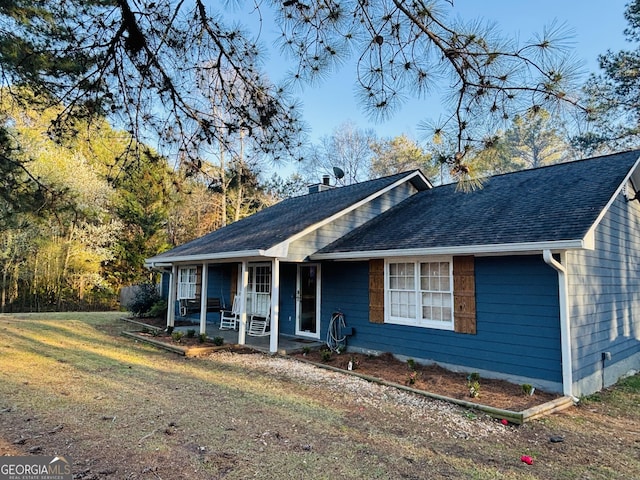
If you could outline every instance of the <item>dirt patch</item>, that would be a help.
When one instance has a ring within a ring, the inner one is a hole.
[[[475,379],[469,377],[475,372],[462,373],[451,371],[434,364],[426,365],[410,362],[402,362],[389,353],[378,356],[348,353],[338,354],[332,353],[329,358],[326,350],[296,354],[295,357],[316,363],[325,364],[348,371],[350,366],[352,371],[416,389],[452,398],[512,411],[522,411],[558,398],[558,395],[542,391],[536,389],[533,395],[524,394],[523,386],[504,381],[479,377],[477,380],[479,387],[477,396],[471,396],[470,391]]]

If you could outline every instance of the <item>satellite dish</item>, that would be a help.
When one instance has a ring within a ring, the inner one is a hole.
[[[333,167],[333,172],[335,176],[338,180],[343,178],[345,174],[343,170],[338,167]]]

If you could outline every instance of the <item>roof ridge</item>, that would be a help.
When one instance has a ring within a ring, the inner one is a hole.
[[[342,192],[345,189],[349,189],[357,186],[362,187],[374,182],[382,182],[387,181],[391,179],[398,178],[412,174],[415,172],[420,171],[420,169],[414,169],[380,177],[374,178],[348,184],[337,187],[333,187],[329,189],[315,192],[309,192],[297,197],[301,197],[309,195],[314,195],[321,194],[337,190],[339,188]],[[296,197],[289,197],[292,198],[298,198]]]
[[[534,172],[546,169],[582,163],[604,159],[608,157],[616,157],[633,153],[637,153],[640,159],[640,149],[631,149],[625,151],[594,156],[595,157],[582,158],[571,160],[558,162],[556,163],[529,168],[525,168],[518,170],[479,177],[478,180],[483,183],[495,178],[519,174],[523,174],[527,172]],[[461,181],[456,181],[448,183],[434,186],[433,188],[448,187],[455,186],[461,183]]]

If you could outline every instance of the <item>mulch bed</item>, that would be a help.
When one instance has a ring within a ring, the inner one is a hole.
[[[402,362],[389,353],[376,356],[354,353],[332,354],[328,360],[321,350],[294,355],[310,362],[329,365],[341,369],[348,370],[350,361],[354,372],[375,377],[387,381],[447,397],[502,409],[514,411],[522,411],[542,404],[560,397],[560,395],[546,392],[536,389],[533,395],[528,395],[523,392],[523,386],[506,381],[479,377],[480,389],[478,397],[471,397],[469,392],[468,377],[471,372],[464,373],[451,371],[434,364],[427,365],[415,364],[410,370],[408,362]]]

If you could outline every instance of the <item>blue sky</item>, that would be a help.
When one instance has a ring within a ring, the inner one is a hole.
[[[465,20],[480,19],[496,23],[499,30],[508,36],[517,36],[522,43],[555,21],[561,23],[574,32],[572,39],[575,55],[585,63],[585,72],[597,72],[597,56],[610,48],[615,51],[631,47],[624,39],[623,30],[627,25],[623,15],[627,0],[540,0],[533,1],[515,0],[454,0],[452,14]],[[416,127],[421,120],[438,118],[440,109],[440,97],[411,102],[384,123],[376,123],[366,118],[354,96],[355,70],[347,64],[339,71],[334,73],[318,88],[307,88],[300,94],[303,104],[303,117],[310,127],[312,140],[331,134],[336,127],[348,120],[354,122],[359,128],[373,128],[380,137],[393,137],[403,133],[418,139],[419,133]],[[272,66],[273,80],[281,80],[277,77],[285,68],[277,52],[272,52],[269,62]],[[263,25],[263,41],[267,39],[274,29],[267,24]]]

